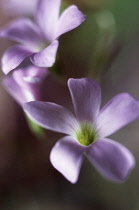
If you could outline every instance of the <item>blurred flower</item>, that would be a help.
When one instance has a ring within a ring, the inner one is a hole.
[[[67,134],[67,136],[60,139],[53,148],[50,155],[50,159],[53,166],[67,178],[71,183],[75,183],[77,181],[83,159],[84,152],[90,161],[104,177],[110,180],[120,182],[125,180],[134,166],[135,162],[134,158],[130,151],[120,144],[106,137],[112,134],[116,131],[139,117],[139,103],[127,93],[119,94],[113,98],[99,111],[101,99],[101,91],[97,82],[87,78],[82,79],[69,79],[68,84],[75,112],[76,117],[65,108],[54,103],[37,101],[26,103],[24,107],[25,111],[31,119],[44,128],[61,133]]]
[[[36,13],[36,23],[34,23],[30,20],[26,18],[16,20],[11,23],[4,29],[0,31],[0,37],[7,38],[19,42],[24,45],[16,45],[11,47],[7,50],[2,58],[2,68],[5,74],[9,73],[13,69],[17,67],[25,58],[29,56],[33,64],[40,67],[50,67],[54,65],[57,49],[59,44],[57,38],[61,35],[75,28],[81,24],[85,19],[85,15],[80,11],[78,9],[75,5],[70,6],[63,12],[59,19],[59,12],[60,8],[61,0],[40,0],[38,3]]]
[[[34,0],[28,1],[22,0],[18,1],[20,0],[3,0],[2,3],[2,7],[4,8],[5,12],[8,12],[8,15],[12,16],[21,15],[28,15],[30,16],[34,14],[36,9],[36,7],[38,0]]]
[[[42,100],[41,95],[41,93],[43,81],[48,74],[48,72],[46,69],[34,66],[30,66],[26,68],[24,68],[16,69],[3,80],[3,84],[8,93],[22,106],[25,102],[37,100]]]

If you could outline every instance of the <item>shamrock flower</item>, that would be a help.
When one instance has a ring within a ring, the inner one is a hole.
[[[113,98],[100,110],[101,94],[100,88],[97,82],[87,78],[81,79],[69,79],[68,84],[75,112],[75,117],[73,114],[63,107],[53,103],[37,101],[26,103],[24,107],[25,111],[31,119],[44,128],[63,133],[68,135],[59,140],[53,148],[50,155],[50,159],[53,166],[67,178],[71,183],[75,183],[77,181],[82,163],[84,152],[89,160],[104,177],[110,180],[119,182],[125,180],[136,163],[133,156],[129,150],[119,143],[106,137],[113,133],[134,120],[139,116],[139,102],[137,101],[127,93],[123,93],[119,94]]]
[[[16,69],[3,80],[3,84],[8,93],[22,106],[25,103],[31,101],[37,100],[41,100],[41,93],[43,82],[47,75],[48,75],[48,71],[44,68],[42,68],[34,66],[29,66],[25,68]]]
[[[50,67],[54,64],[57,50],[59,44],[57,38],[61,35],[75,28],[81,24],[85,19],[85,15],[74,5],[69,6],[59,17],[59,12],[60,8],[61,0],[39,0],[38,3],[36,13],[36,23],[34,23],[29,19],[25,18],[16,20],[11,23],[4,29],[0,31],[0,37],[7,38],[18,42],[22,44],[20,44],[10,47],[5,53],[2,58],[2,69],[5,74],[9,73],[12,69],[16,68],[25,58],[29,56],[33,64],[40,67]]]

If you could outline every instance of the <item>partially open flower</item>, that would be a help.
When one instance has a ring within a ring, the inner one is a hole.
[[[17,69],[15,70],[10,74],[3,80],[3,84],[8,93],[22,106],[25,103],[31,101],[38,100],[42,100],[41,93],[42,95],[42,89],[43,81],[46,77],[48,74],[48,70],[46,69],[34,66],[29,66],[29,67]]]
[[[135,164],[135,160],[131,152],[122,145],[121,144],[106,137],[112,134],[121,128],[139,117],[139,101],[137,101],[127,93],[119,94],[113,98],[100,110],[101,96],[101,91],[97,82],[87,78],[81,79],[69,79],[68,84],[75,112],[75,116],[73,114],[63,107],[53,103],[37,101],[26,103],[24,107],[25,111],[31,119],[44,128],[63,133],[68,135],[58,141],[51,151],[50,158],[51,162],[55,168],[63,174],[70,182],[75,183],[78,179],[79,174],[83,159],[84,153],[101,174],[108,179],[119,182],[124,181],[127,177]]]

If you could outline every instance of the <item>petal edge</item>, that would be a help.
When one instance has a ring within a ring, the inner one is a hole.
[[[108,136],[109,136],[115,132],[133,121],[139,117],[139,101],[138,101],[131,96],[130,94],[126,93],[121,93],[112,98],[100,111],[100,112],[97,118],[97,128],[99,132],[101,138]]]
[[[101,174],[107,179],[117,182],[122,182],[126,180],[126,179],[129,175],[132,169],[134,168],[135,164],[135,159],[131,152],[125,147],[121,144],[113,140],[109,139],[103,139],[95,142],[92,146],[88,148],[87,155],[90,161]]]
[[[50,155],[50,160],[53,166],[69,181],[73,184],[77,182],[81,167],[83,159],[83,147],[82,147],[76,142],[77,141],[71,138],[73,137],[68,136],[59,140],[52,149]]]

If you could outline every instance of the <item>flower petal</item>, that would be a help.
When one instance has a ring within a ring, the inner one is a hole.
[[[56,34],[56,38],[61,35],[71,30],[72,30],[77,27],[85,20],[85,15],[74,5],[69,6],[66,10],[63,10],[65,11],[61,14],[58,24],[58,26]]]
[[[24,89],[27,89],[31,91],[31,93],[33,89],[37,89],[35,87],[37,86],[38,87],[42,85],[43,81],[48,74],[48,69],[42,68],[32,65],[33,66],[29,66],[25,68],[19,68],[14,71],[13,72],[12,76],[17,84]]]
[[[23,46],[19,45],[15,45],[15,46],[10,47],[4,54],[2,58],[2,69],[5,74],[7,74],[12,70],[16,68],[26,57],[32,54],[32,52],[27,48]]]
[[[35,123],[43,127],[44,128],[54,131],[66,134],[73,135],[74,129],[77,125],[76,119],[74,117],[70,112],[63,107],[53,103],[37,101],[33,101],[35,102],[30,102],[25,104],[24,108],[26,113],[28,114],[31,119],[35,121]]]
[[[97,141],[89,147],[88,148],[87,155],[89,159],[91,162],[102,175],[106,178],[113,181],[120,182],[125,181],[125,180],[133,168],[135,164],[135,160],[132,154],[129,150],[119,143],[109,139],[102,139],[104,140],[99,140]]]
[[[56,40],[52,42],[48,47],[41,51],[32,55],[30,58],[32,63],[37,66],[42,67],[52,67],[55,62],[57,50],[58,48],[58,44],[59,44],[57,40]]]
[[[9,25],[0,31],[0,37],[7,38],[21,43],[27,45],[32,49],[32,47],[35,47],[40,46],[41,42],[41,37],[39,33],[39,30],[35,24],[30,20],[26,18],[27,19],[20,19],[12,21]]]
[[[80,172],[81,164],[82,166],[84,148],[76,142],[77,141],[71,138],[73,137],[68,136],[59,140],[53,148],[50,154],[50,160],[53,166],[68,180],[72,183],[76,183]]]
[[[88,120],[87,121],[93,122],[97,115],[98,114],[101,100],[101,92],[100,87],[97,82],[87,78],[82,78],[84,79],[69,79],[68,82],[69,89],[71,94],[72,100],[77,118],[82,121]]]
[[[20,15],[29,16],[33,16],[35,11],[37,2],[39,0],[24,1],[26,0],[5,0],[3,1],[2,2],[2,9],[4,9],[4,14],[8,14],[8,18],[10,16],[16,16],[18,15],[22,16]]]
[[[8,93],[21,105],[22,105],[27,102],[37,100],[41,100],[42,94],[42,87],[44,79],[48,76],[48,70],[43,68],[41,68],[34,66],[30,66],[26,68],[20,68],[15,70],[10,74],[3,80],[3,84]]]
[[[32,96],[31,95],[29,91],[27,95],[27,91],[22,89],[15,81],[13,77],[10,75],[8,75],[3,81],[3,85],[6,90],[17,102],[18,103],[22,106],[25,102],[28,102],[29,97],[32,101],[34,99],[30,97]]]
[[[135,119],[139,117],[139,101],[137,101],[131,96],[127,93],[121,93],[123,94],[119,94],[113,98],[103,107],[98,116],[97,121],[97,127],[99,134],[101,138],[112,134],[124,126],[135,120]]]
[[[47,40],[51,42],[52,41],[54,40],[55,31],[57,27],[59,12],[60,8],[61,0],[40,0],[38,3],[37,7],[36,20],[38,24],[42,30],[42,31],[46,37]]]

